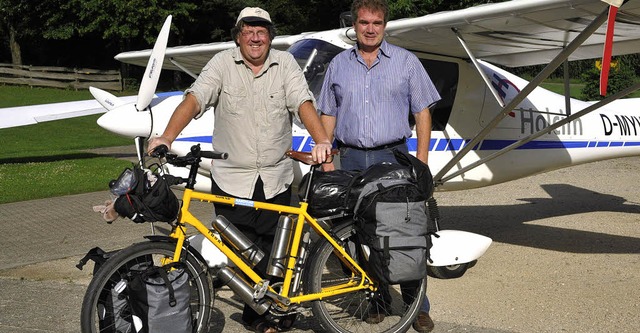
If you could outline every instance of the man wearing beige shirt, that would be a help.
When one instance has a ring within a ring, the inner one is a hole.
[[[241,11],[232,33],[237,47],[216,54],[203,69],[198,78],[186,92],[183,100],[174,112],[162,136],[152,139],[149,143],[149,151],[162,144],[169,146],[193,118],[198,117],[213,105],[215,122],[212,142],[214,150],[230,154],[228,160],[217,160],[212,164],[211,175],[213,180],[212,193],[278,204],[289,204],[291,196],[290,186],[294,178],[292,161],[284,155],[292,145],[292,117],[299,117],[316,143],[312,151],[315,161],[325,161],[331,149],[331,144],[316,112],[315,101],[302,72],[292,55],[287,52],[271,49],[271,42],[275,36],[275,29],[268,13],[262,9],[247,7]],[[270,253],[278,218],[277,213],[239,206],[215,205],[216,214],[223,215],[237,227],[266,253]],[[259,332],[276,332],[276,326],[245,305],[242,318],[246,325]],[[257,266],[260,272],[265,273],[268,255]],[[285,326],[291,326],[293,319],[280,321]]]

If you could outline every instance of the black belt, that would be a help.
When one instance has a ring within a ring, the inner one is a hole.
[[[374,151],[392,148],[406,143],[406,139],[404,137],[403,139],[387,144],[374,147],[366,148],[353,146],[345,144],[337,140],[338,148],[346,147],[344,148],[349,148],[357,150],[366,151]]]

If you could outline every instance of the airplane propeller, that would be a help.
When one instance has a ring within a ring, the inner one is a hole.
[[[170,14],[166,19],[161,29],[153,48],[142,79],[135,104],[127,104],[117,97],[107,92],[97,88],[91,87],[90,90],[95,99],[104,107],[109,111],[98,119],[98,124],[102,127],[110,131],[121,135],[135,137],[134,141],[136,146],[136,150],[140,163],[142,163],[144,154],[144,140],[150,136],[152,132],[152,115],[149,107],[154,96],[160,76],[166,50],[172,17]],[[128,119],[127,123],[122,123],[121,119]],[[145,130],[141,134],[141,127]]]

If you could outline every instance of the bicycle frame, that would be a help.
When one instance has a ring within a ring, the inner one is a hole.
[[[173,229],[170,237],[177,239],[176,251],[173,258],[180,258],[186,235],[184,225],[190,225],[194,227],[210,241],[236,265],[252,281],[257,284],[264,279],[257,273],[213,232],[207,227],[189,211],[191,200],[197,200],[205,202],[244,206],[298,216],[294,226],[292,242],[288,253],[288,257],[282,289],[278,294],[270,285],[268,290],[282,297],[276,300],[286,306],[292,303],[298,304],[303,302],[316,300],[365,289],[376,290],[370,277],[333,237],[312,217],[307,212],[308,203],[302,201],[299,207],[273,204],[205,193],[186,188],[183,195],[183,204],[177,225]],[[323,238],[327,239],[340,256],[338,257],[352,270],[352,277],[348,282],[325,289],[317,293],[289,297],[297,255],[299,251],[305,223],[309,224],[312,229]]]

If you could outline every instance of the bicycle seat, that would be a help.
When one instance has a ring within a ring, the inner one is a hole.
[[[298,151],[290,150],[286,152],[286,156],[287,156],[295,160],[303,163],[309,165],[314,165],[321,164],[313,160],[312,154],[309,152],[304,152]],[[332,149],[330,154],[331,158],[330,160],[332,161],[332,157],[339,154],[339,150],[337,149]]]

